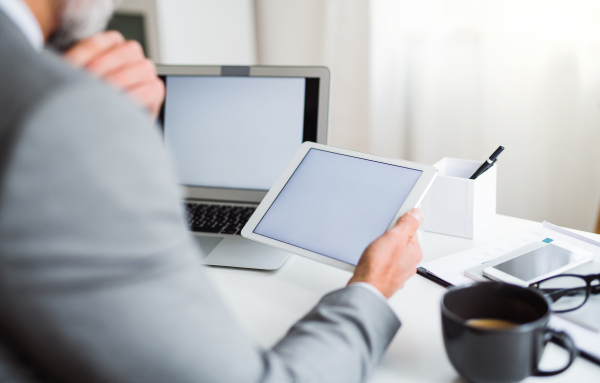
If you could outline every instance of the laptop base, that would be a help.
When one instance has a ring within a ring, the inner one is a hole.
[[[289,256],[288,252],[277,249],[237,236],[231,235],[225,236],[194,234],[194,237],[199,247],[200,252],[204,257],[203,261],[206,265],[215,266],[239,268],[265,270],[275,270],[281,267]]]

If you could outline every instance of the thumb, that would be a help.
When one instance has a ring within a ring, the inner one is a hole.
[[[424,219],[424,212],[420,209],[414,208],[401,217],[397,222],[395,228],[402,230],[407,230],[411,232],[416,232],[419,227]]]

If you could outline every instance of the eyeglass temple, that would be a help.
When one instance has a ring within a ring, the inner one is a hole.
[[[550,288],[540,289],[543,293],[547,295],[555,302],[561,298],[568,296],[576,295],[582,291],[586,292],[587,286],[581,286],[583,287],[569,288]],[[600,293],[600,288],[599,291]]]

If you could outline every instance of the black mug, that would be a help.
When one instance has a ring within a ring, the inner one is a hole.
[[[551,312],[549,304],[544,296],[534,290],[498,282],[485,282],[452,289],[444,295],[441,306],[443,334],[446,351],[451,362],[460,375],[470,381],[480,383],[501,383],[518,382],[530,376],[549,376],[558,374],[566,370],[572,363],[578,354],[572,340],[566,333],[553,330],[548,327]],[[549,340],[554,340],[568,350],[570,357],[567,365],[555,371],[541,371],[538,367],[545,345]]]

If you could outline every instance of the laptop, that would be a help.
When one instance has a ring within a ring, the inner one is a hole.
[[[268,270],[275,270],[285,262],[290,253],[243,238],[240,233],[244,225],[304,141],[326,144],[328,137],[328,118],[330,75],[326,67],[240,66],[184,66],[158,65],[157,70],[166,87],[166,96],[159,119],[162,124],[166,148],[173,158],[178,179],[185,192],[185,205],[189,227],[193,233],[205,265]]]

